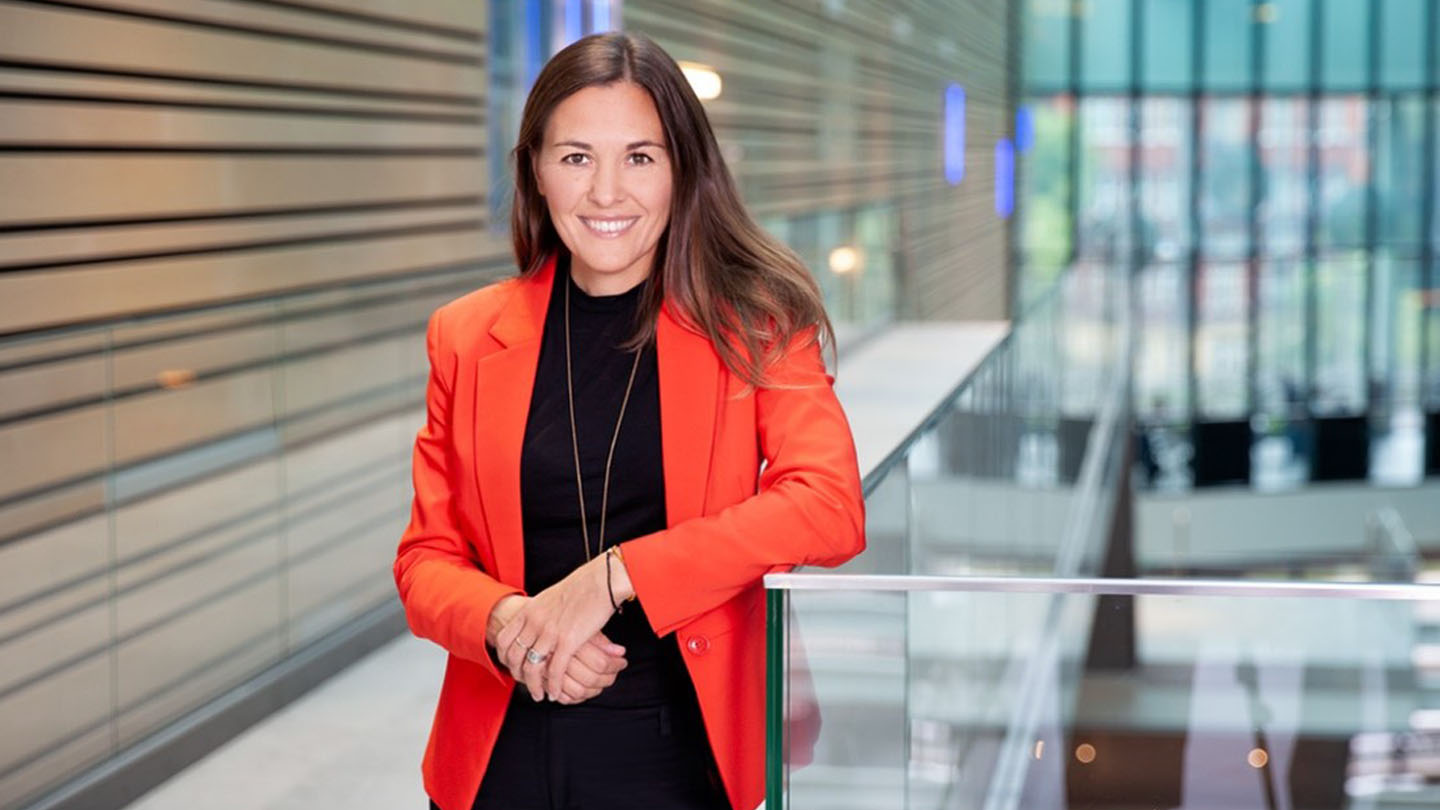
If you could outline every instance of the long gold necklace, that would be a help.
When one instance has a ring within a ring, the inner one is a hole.
[[[567,277],[565,284],[565,342],[568,403],[580,514],[585,555],[587,561],[592,559],[588,531],[588,522],[581,472],[574,404],[570,328],[570,288],[572,281]],[[608,504],[608,489],[614,452],[643,349],[636,351],[620,410],[610,444],[604,471],[598,543],[595,554],[600,554],[603,550],[606,515]]]

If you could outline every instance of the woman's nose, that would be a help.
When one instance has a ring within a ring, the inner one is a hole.
[[[593,174],[590,192],[591,201],[600,206],[609,206],[619,201],[623,196],[618,166],[601,163]]]

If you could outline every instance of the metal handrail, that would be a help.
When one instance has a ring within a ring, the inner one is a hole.
[[[995,358],[1003,356],[1012,344],[1017,326],[1027,321],[1032,313],[1049,304],[1063,286],[1062,280],[1057,280],[1051,287],[1027,304],[1023,314],[1011,321],[1011,328],[980,362],[960,379],[901,441],[878,462],[862,479],[862,493],[867,499],[877,489],[894,467],[907,457],[911,449],[921,438],[934,429],[953,408],[956,402]]]
[[[1336,582],[1311,582],[1280,580],[1220,580],[1214,579],[997,576],[864,575],[793,572],[765,574],[764,585],[769,590],[796,591],[940,592],[1038,593],[1131,596],[1147,595],[1225,597],[1290,597],[1395,600],[1440,600],[1440,585],[1408,583]]]

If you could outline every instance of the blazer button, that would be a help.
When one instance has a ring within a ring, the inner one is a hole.
[[[695,655],[704,655],[710,649],[710,641],[704,636],[693,636],[688,639],[686,646],[689,651]]]

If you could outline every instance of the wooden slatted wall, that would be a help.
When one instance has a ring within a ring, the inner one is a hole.
[[[389,565],[409,504],[409,455],[424,389],[423,325],[434,307],[509,270],[506,244],[485,235],[485,3],[468,0],[86,0],[0,3],[0,730],[0,808],[7,808],[125,747],[370,609],[395,603]]]

